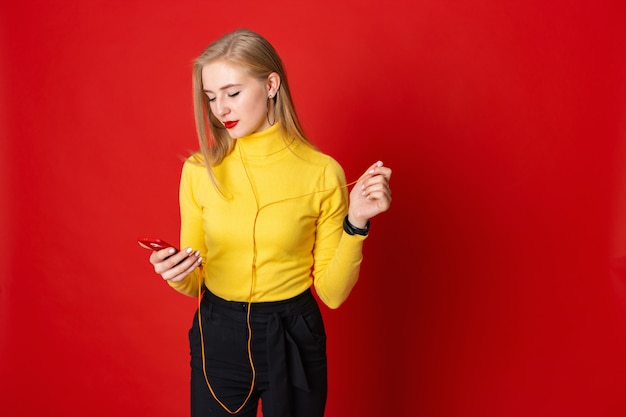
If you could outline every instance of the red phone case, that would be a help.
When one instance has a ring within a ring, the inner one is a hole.
[[[168,243],[163,240],[156,238],[152,238],[144,237],[138,239],[138,244],[144,248],[156,251],[167,248],[173,248],[177,250],[175,246]]]

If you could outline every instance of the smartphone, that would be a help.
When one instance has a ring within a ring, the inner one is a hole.
[[[175,246],[168,243],[163,240],[156,238],[143,237],[138,239],[138,244],[144,248],[156,251],[167,248],[174,248],[177,252],[178,250]]]

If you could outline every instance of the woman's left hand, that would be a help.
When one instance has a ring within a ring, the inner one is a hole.
[[[391,202],[391,191],[389,186],[389,182],[392,172],[390,168],[383,166],[383,162],[379,161],[369,167],[365,173],[361,176],[350,192],[350,203],[348,217],[349,222],[356,227],[360,228],[364,228],[368,220],[380,213],[388,210]]]

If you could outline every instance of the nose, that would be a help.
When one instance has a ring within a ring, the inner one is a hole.
[[[219,98],[216,98],[213,102],[214,110],[214,114],[221,118],[229,113],[230,111],[229,107],[224,103],[224,101]]]

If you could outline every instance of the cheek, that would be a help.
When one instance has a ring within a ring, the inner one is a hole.
[[[266,102],[261,98],[256,98],[255,100],[251,101],[248,105],[246,109],[248,113],[257,117],[265,116],[267,110],[266,106]]]

